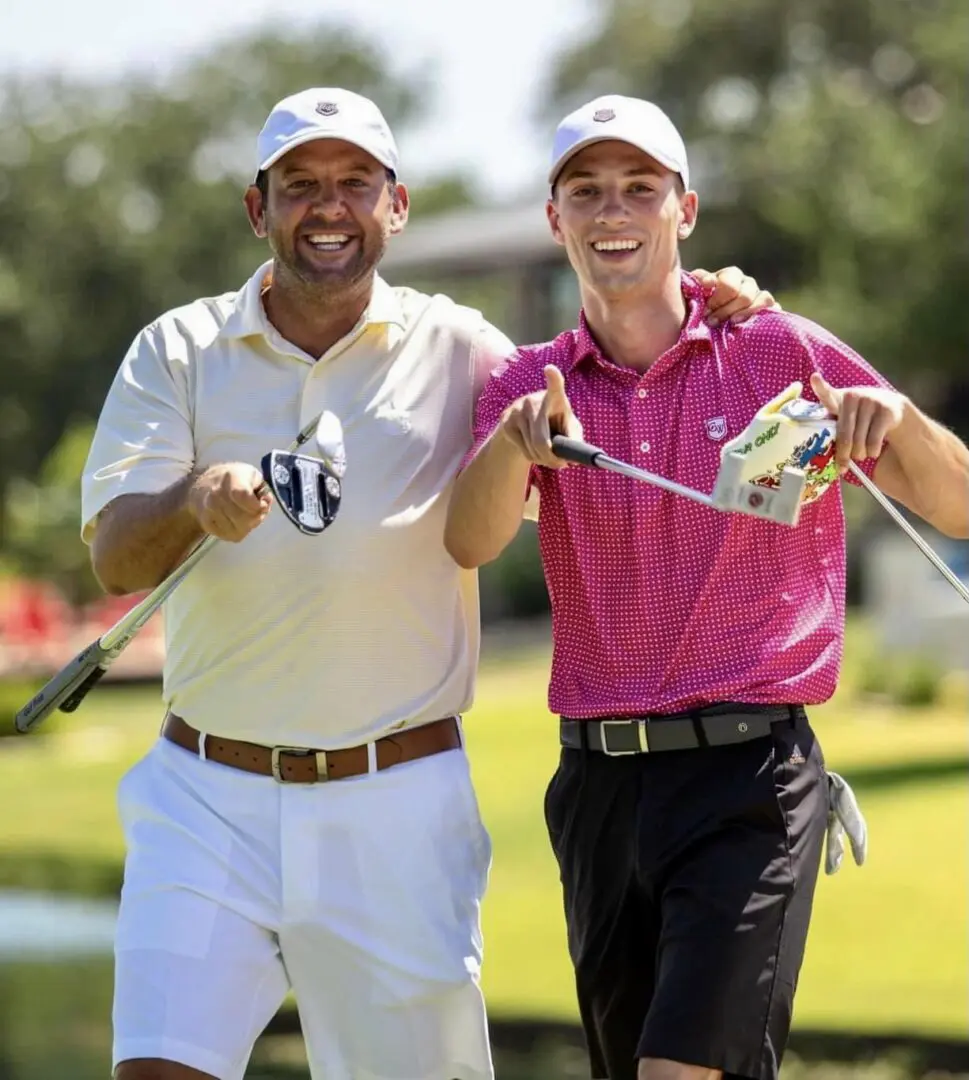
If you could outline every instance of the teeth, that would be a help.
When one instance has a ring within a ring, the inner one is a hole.
[[[611,240],[607,241],[600,241],[593,244],[594,249],[598,251],[611,251],[636,250],[640,245],[639,241],[631,240]]]
[[[312,234],[307,236],[307,241],[315,246],[330,248],[337,248],[350,240],[349,234]]]

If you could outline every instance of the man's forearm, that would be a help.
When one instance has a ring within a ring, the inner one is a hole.
[[[889,437],[889,443],[874,472],[874,480],[888,494],[904,504],[941,532],[952,537],[969,538],[969,448],[952,433],[908,402],[902,421]]]
[[[497,431],[457,479],[450,503],[445,531],[445,546],[457,563],[468,570],[494,560],[515,537],[522,521],[530,463],[513,444]]]
[[[196,477],[191,474],[159,494],[130,494],[120,496],[108,505],[98,521],[91,552],[94,572],[105,591],[118,595],[154,588],[175,568],[202,537],[203,533],[188,507],[187,496]]]

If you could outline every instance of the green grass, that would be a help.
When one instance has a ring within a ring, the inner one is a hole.
[[[801,1026],[873,1031],[911,1031],[966,1036],[969,881],[969,786],[967,782],[967,717],[963,707],[904,710],[866,704],[853,696],[851,677],[832,703],[812,713],[830,767],[847,775],[859,792],[871,831],[869,863],[861,870],[848,859],[838,875],[820,880],[813,927],[799,993],[796,1023]],[[566,952],[557,873],[544,832],[542,799],[557,756],[555,722],[545,706],[546,649],[513,643],[504,656],[487,651],[476,706],[467,718],[468,743],[482,812],[494,840],[494,863],[484,915],[486,940],[485,990],[494,1014],[574,1018],[573,982]],[[67,730],[51,736],[0,740],[0,882],[23,881],[60,865],[99,867],[96,882],[117,871],[122,843],[115,816],[114,793],[119,775],[154,739],[162,709],[154,692],[96,691]]]
[[[969,868],[969,786],[967,782],[967,720],[964,710],[889,710],[860,704],[847,690],[811,714],[830,767],[854,781],[870,828],[870,855],[861,870],[847,857],[840,873],[819,883],[813,926],[798,996],[796,1023],[804,1026],[873,1031],[903,1030],[967,1036]],[[573,986],[565,946],[557,873],[542,827],[542,798],[557,755],[554,720],[545,708],[544,656],[485,668],[476,708],[468,716],[468,740],[482,811],[494,837],[495,859],[484,917],[486,938],[485,990],[494,1012],[574,1017]]]

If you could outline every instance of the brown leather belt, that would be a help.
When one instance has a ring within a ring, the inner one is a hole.
[[[208,760],[248,772],[272,777],[280,783],[311,783],[348,778],[369,773],[368,750],[366,745],[327,751],[287,746],[270,747],[206,734],[203,755]],[[457,718],[452,716],[417,727],[402,730],[374,741],[375,769],[380,771],[389,767],[460,747],[462,743]],[[199,755],[201,734],[180,717],[168,712],[163,723],[160,735],[184,749]]]

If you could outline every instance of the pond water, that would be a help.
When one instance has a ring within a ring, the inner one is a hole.
[[[0,891],[0,1080],[109,1080],[110,1068],[112,973],[111,952],[116,910],[114,904],[38,894]],[[492,1022],[498,1080],[577,1080],[589,1077],[585,1056],[573,1031],[543,1030],[543,1025]],[[963,1055],[961,1045],[947,1059],[965,1063],[965,1067],[949,1065],[920,1068],[907,1054],[863,1055],[853,1067],[821,1059],[809,1065],[789,1053],[781,1080],[912,1080],[930,1073],[940,1080],[949,1072],[962,1074],[951,1080],[969,1080],[969,1055]],[[297,1035],[270,1034],[258,1043],[245,1080],[309,1080],[301,1038]]]
[[[115,904],[31,893],[0,892],[0,1080],[108,1080],[110,1073],[110,1016],[113,979],[111,953],[116,911]],[[544,1045],[539,1051],[525,1055],[496,1053],[502,1080],[565,1080],[588,1075],[574,1049]],[[259,1041],[246,1080],[309,1080],[299,1036],[273,1036]]]
[[[0,962],[22,959],[68,958],[82,956],[110,956],[116,917],[116,904],[107,902],[15,891],[0,892]]]

